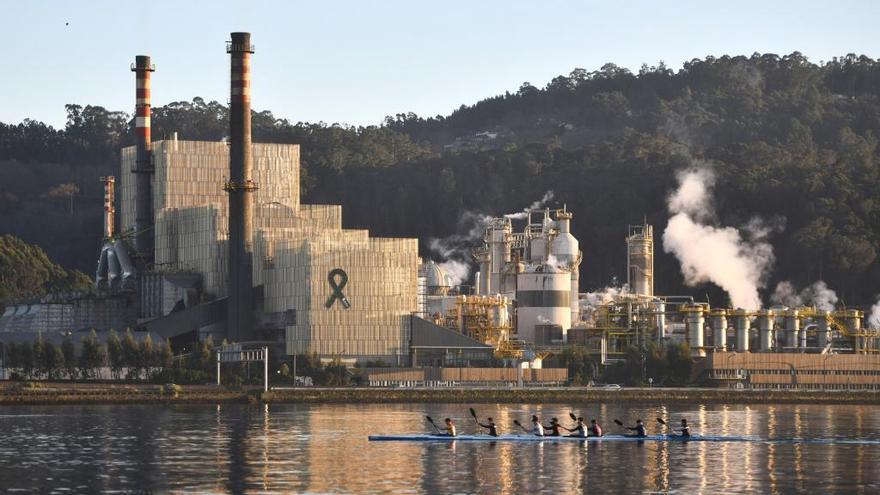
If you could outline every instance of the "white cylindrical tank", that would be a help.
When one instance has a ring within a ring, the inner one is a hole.
[[[829,317],[830,313],[829,311],[820,311],[816,319],[817,329],[817,346],[820,350],[824,349],[831,340],[830,335]]]
[[[640,225],[630,226],[628,235],[626,239],[628,256],[627,263],[628,270],[627,281],[631,292],[638,295],[652,297],[654,292],[653,272],[654,268],[653,251],[653,230],[651,225]]]
[[[529,243],[529,261],[533,263],[543,263],[547,256],[547,239],[542,236],[532,238]]]
[[[655,313],[655,324],[657,331],[657,340],[661,341],[666,338],[665,330],[666,320],[665,313],[666,309],[665,302],[659,299],[653,302],[653,310]]]
[[[768,310],[759,312],[756,319],[756,323],[759,333],[759,347],[761,352],[768,352],[772,350],[774,341],[774,332],[775,316],[773,310]]]
[[[551,244],[550,248],[550,252],[557,260],[560,265],[570,268],[577,262],[580,255],[578,241],[570,232],[570,221],[573,214],[566,212],[559,212],[556,216],[556,225],[558,232]]]
[[[710,314],[710,319],[713,336],[713,344],[716,351],[724,351],[726,348],[726,341],[728,325],[726,316],[727,314],[726,310],[722,309],[715,309]]]
[[[785,346],[791,348],[798,348],[798,335],[800,327],[799,311],[793,309],[784,313],[785,339]]]
[[[734,312],[734,326],[736,337],[736,352],[749,352],[749,336],[750,322],[747,314],[743,309],[739,309]]]
[[[860,335],[863,313],[858,310],[847,310],[844,317],[844,320],[849,332],[853,337],[854,352],[857,354],[863,353],[866,347],[866,341],[865,337]]]
[[[682,311],[685,313],[685,319],[687,330],[688,342],[691,348],[692,355],[696,357],[701,357],[705,356],[704,341],[704,331],[706,307],[701,304],[694,304],[683,307]]]
[[[561,326],[563,333],[563,340],[566,340],[567,332],[571,327],[571,293],[570,274],[566,272],[538,272],[528,271],[517,275],[517,290],[516,294],[517,312],[517,330],[519,338],[526,341],[534,342],[536,325],[554,324]]]
[[[579,271],[576,269],[571,272],[570,299],[570,307],[571,317],[570,321],[573,323],[580,321],[580,307],[578,298],[579,288]]]

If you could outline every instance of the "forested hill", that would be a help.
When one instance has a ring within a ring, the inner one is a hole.
[[[877,190],[879,163],[877,140],[880,124],[880,62],[854,55],[818,65],[796,53],[782,57],[771,54],[694,60],[676,70],[660,65],[632,73],[609,63],[593,73],[579,68],[539,88],[525,82],[516,92],[490,98],[442,117],[423,118],[407,113],[388,118],[382,126],[362,128],[288,122],[266,112],[254,113],[255,141],[302,143],[308,201],[344,204],[347,226],[367,227],[380,235],[419,236],[426,256],[430,237],[445,237],[468,227],[459,220],[467,213],[498,214],[522,209],[552,189],[555,205],[565,203],[574,213],[573,229],[583,249],[582,290],[602,287],[625,277],[625,226],[646,219],[656,226],[658,293],[689,293],[719,301],[724,297],[714,286],[684,287],[677,259],[662,253],[660,238],[667,222],[666,197],[676,186],[676,172],[699,161],[716,171],[714,203],[717,225],[741,227],[757,216],[775,225],[769,238],[777,259],[766,279],[770,287],[784,279],[802,287],[822,278],[849,304],[870,304],[880,289],[880,194]],[[0,125],[0,229],[37,243],[68,266],[92,271],[100,233],[99,175],[118,172],[118,147],[132,141],[130,116],[96,107],[68,106],[68,125],[60,131],[36,122]],[[221,139],[226,133],[226,107],[198,99],[153,108],[154,140],[176,131],[182,139]]]

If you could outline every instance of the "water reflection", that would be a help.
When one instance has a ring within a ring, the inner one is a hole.
[[[464,405],[225,405],[221,406],[154,406],[32,407],[0,408],[0,492],[21,489],[42,492],[65,489],[82,492],[125,490],[242,492],[347,492],[494,493],[615,491],[634,492],[742,492],[763,493],[858,491],[880,491],[880,475],[874,467],[880,462],[880,445],[831,445],[752,442],[720,443],[677,442],[535,443],[369,443],[365,437],[372,433],[413,433],[427,431],[423,416],[454,417],[462,434],[479,431]],[[480,417],[493,416],[506,434],[515,432],[512,420],[526,421],[534,412],[547,419],[555,416],[567,423],[569,412],[599,420],[610,434],[619,432],[612,420],[640,417],[651,420],[651,432],[667,431],[652,419],[660,416],[673,428],[685,416],[697,433],[759,436],[765,438],[880,438],[880,419],[871,406],[742,406],[668,405],[664,407],[601,404],[584,406],[529,405],[479,406]]]

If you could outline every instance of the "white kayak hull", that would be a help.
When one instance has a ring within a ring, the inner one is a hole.
[[[707,436],[695,435],[688,437],[673,435],[651,435],[644,437],[636,437],[620,435],[607,435],[600,437],[545,436],[525,435],[503,435],[495,437],[487,435],[461,435],[454,437],[445,435],[423,434],[415,434],[413,435],[372,435],[368,437],[368,441],[403,441],[426,442],[436,441],[441,442],[445,441],[504,442],[586,442],[627,441],[653,441],[657,442],[676,441],[717,442],[760,441],[761,439],[754,437],[720,436]]]

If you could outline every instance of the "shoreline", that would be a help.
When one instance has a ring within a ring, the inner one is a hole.
[[[165,404],[249,403],[354,404],[419,403],[584,403],[607,402],[658,403],[693,402],[702,403],[753,404],[762,403],[785,404],[833,404],[880,405],[880,391],[746,390],[695,388],[625,388],[618,390],[570,387],[534,388],[335,388],[276,388],[264,393],[261,387],[230,389],[206,385],[179,386],[134,384],[77,384],[53,382],[0,384],[0,405]]]

